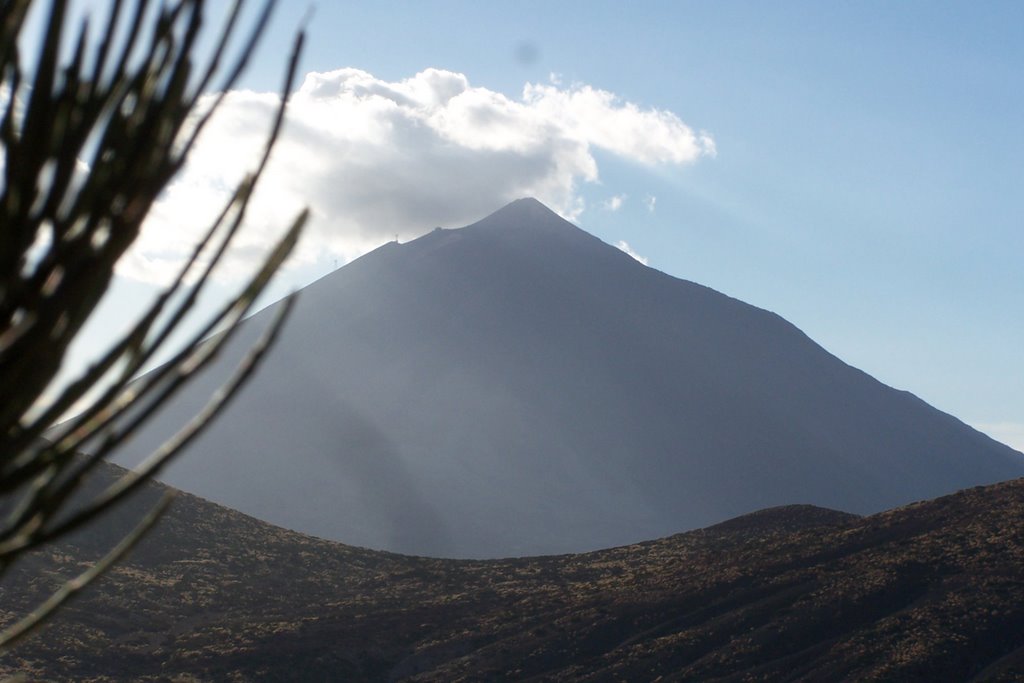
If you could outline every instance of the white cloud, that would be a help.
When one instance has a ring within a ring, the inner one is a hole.
[[[977,429],[987,434],[993,438],[1023,453],[1024,453],[1024,423],[1004,422],[996,423],[975,423],[973,426]]]
[[[607,210],[613,212],[618,211],[623,205],[627,197],[628,196],[624,194],[612,196],[612,197],[602,203],[602,207]]]
[[[714,142],[705,132],[696,133],[671,112],[644,108],[588,85],[527,84],[519,99],[471,85],[464,74],[429,68],[404,81],[388,82],[355,68],[308,74],[290,103],[286,125],[256,196],[237,252],[228,259],[225,275],[252,269],[249,260],[275,237],[304,204],[313,213],[295,262],[310,263],[327,258],[350,259],[394,237],[409,239],[435,226],[464,226],[517,197],[534,196],[571,220],[585,209],[578,186],[600,179],[593,151],[598,149],[646,166],[684,165],[715,154]],[[120,265],[122,274],[145,280],[163,279],[185,255],[243,173],[254,165],[277,103],[274,93],[231,92],[204,132],[187,165],[156,204],[136,247]]]
[[[633,250],[627,242],[620,240],[615,246],[636,260],[644,265],[648,265],[648,259],[640,255]]]
[[[655,212],[657,198],[652,195],[648,195],[644,200],[644,204],[645,204],[649,212]]]

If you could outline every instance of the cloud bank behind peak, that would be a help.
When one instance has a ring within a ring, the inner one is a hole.
[[[295,261],[308,264],[324,258],[348,260],[394,237],[410,238],[437,225],[464,225],[518,197],[534,196],[570,220],[585,209],[579,186],[600,179],[595,149],[646,166],[684,165],[716,154],[711,135],[693,130],[671,111],[642,107],[591,85],[527,84],[518,99],[471,84],[464,74],[430,68],[402,81],[388,82],[359,69],[345,68],[329,72],[309,73],[289,104],[286,124],[249,212],[248,225],[220,275],[227,280],[252,268],[251,255],[268,245],[303,205],[312,208],[312,218]],[[255,164],[278,100],[276,93],[231,91],[203,134],[188,163],[156,205],[135,248],[122,263],[122,275],[149,281],[167,280],[243,174]]]

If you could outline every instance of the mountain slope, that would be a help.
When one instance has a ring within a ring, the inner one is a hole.
[[[836,359],[779,316],[651,269],[568,223],[534,200],[519,200],[466,229],[435,231],[406,245],[388,244],[306,288],[279,344],[242,397],[166,476],[168,483],[282,526],[348,543],[415,554],[484,557],[590,550],[695,528],[764,507],[802,502],[864,513],[1024,474],[1024,458],[905,392],[895,391]],[[195,385],[121,456],[128,465],[196,411],[234,360],[229,357]],[[264,310],[248,324],[251,341],[272,311]],[[233,347],[236,360],[246,340]]]
[[[777,508],[664,539],[587,554],[489,561],[466,561],[408,557],[354,548],[287,532],[191,496],[181,496],[162,523],[131,556],[65,610],[37,636],[0,658],[0,675],[21,671],[34,680],[61,681],[227,680],[472,681],[521,680],[688,680],[1015,681],[1024,673],[1024,480],[975,489],[865,518],[808,506]],[[0,619],[22,611],[55,582],[50,573],[69,575],[116,540],[109,527],[96,528],[20,567],[0,585]],[[127,527],[136,511],[124,511],[119,526]]]

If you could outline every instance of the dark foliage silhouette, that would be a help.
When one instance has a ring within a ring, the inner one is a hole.
[[[153,202],[183,164],[208,120],[247,64],[268,21],[273,2],[265,3],[248,29],[241,1],[233,5],[208,53],[197,54],[206,3],[202,0],[112,2],[98,32],[86,21],[71,34],[68,2],[54,0],[42,9],[42,27],[31,56],[21,54],[32,42],[26,34],[32,1],[8,0],[0,8],[0,353],[0,575],[28,552],[86,525],[104,522],[97,518],[151,479],[216,416],[249,376],[279,330],[291,305],[287,304],[231,376],[200,413],[137,467],[95,493],[83,493],[83,481],[222,348],[298,239],[306,214],[299,215],[233,298],[227,299],[210,319],[192,323],[194,305],[243,222],[247,206],[279,132],[302,41],[301,32],[296,38],[282,91],[282,99],[257,167],[242,181],[173,280],[124,334],[84,369],[66,381],[58,375],[70,345],[95,310],[113,278],[115,265],[134,241]],[[0,634],[0,645],[20,638],[123,555],[156,520],[170,501],[167,495],[105,557]],[[188,321],[191,337],[158,370],[131,381]],[[213,331],[225,331],[209,342],[203,342]],[[210,90],[221,94],[200,100]]]

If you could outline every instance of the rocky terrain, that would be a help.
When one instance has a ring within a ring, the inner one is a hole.
[[[30,640],[0,657],[0,673],[25,673],[30,680],[227,680],[474,681],[507,680],[901,680],[1020,680],[1024,675],[1024,480],[977,488],[864,518],[806,505],[769,509],[705,529],[643,543],[583,554],[481,561],[408,557],[327,542],[277,528],[189,495],[181,495],[161,525],[134,553]],[[104,526],[30,559],[2,582],[0,613],[8,621],[113,542],[147,503],[140,499]]]

